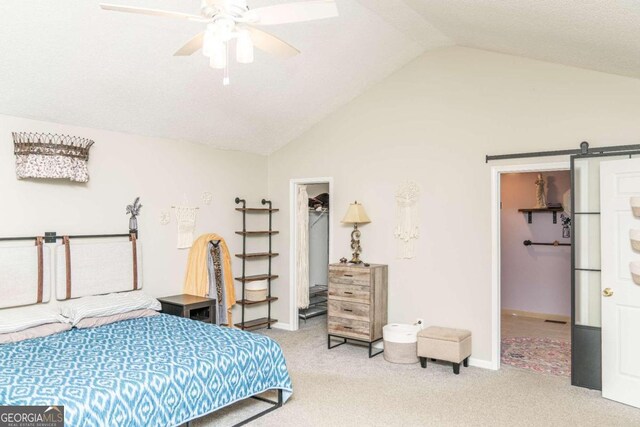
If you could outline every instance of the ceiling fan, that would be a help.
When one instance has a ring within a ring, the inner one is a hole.
[[[188,56],[201,49],[204,55],[208,57],[212,68],[225,70],[224,84],[229,84],[228,69],[229,43],[235,39],[236,49],[236,60],[240,63],[251,63],[254,59],[254,47],[274,55],[286,58],[300,54],[299,50],[271,34],[255,27],[310,21],[339,16],[335,0],[316,0],[276,5],[250,9],[246,0],[201,0],[201,8],[199,14],[193,14],[103,3],[99,6],[105,10],[182,19],[206,24],[206,29],[192,38],[173,55],[176,56]]]

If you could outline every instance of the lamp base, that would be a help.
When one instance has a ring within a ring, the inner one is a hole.
[[[359,257],[359,255],[353,254],[353,258],[348,262],[351,264],[362,264],[363,262]]]
[[[358,229],[357,224],[354,224],[354,229],[351,234],[351,248],[354,252],[352,254],[352,259],[348,263],[356,264],[360,264],[363,262],[359,256],[361,252],[360,240],[359,239],[361,235],[360,231]]]

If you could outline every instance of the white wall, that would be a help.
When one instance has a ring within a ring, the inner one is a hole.
[[[562,237],[562,225],[559,212],[557,216],[557,223],[553,224],[551,213],[533,213],[531,225],[527,220],[527,215],[517,211],[522,208],[533,208],[536,204],[536,191],[535,184],[538,173],[501,174],[501,305],[504,310],[515,310],[548,315],[571,316],[571,248],[567,246],[523,246],[524,239],[536,242],[552,242],[556,240],[562,243],[570,243],[571,239]],[[563,194],[570,189],[570,172],[566,171],[542,172],[546,185],[547,203],[563,203]]]
[[[143,206],[139,220],[140,240],[143,246],[144,289],[153,296],[163,296],[181,293],[188,250],[176,250],[176,224],[174,215],[168,225],[160,225],[160,211],[182,203],[185,194],[191,204],[199,206],[196,236],[205,232],[214,232],[224,236],[233,254],[241,251],[241,238],[233,233],[242,226],[240,213],[236,212],[234,198],[240,195],[256,206],[267,193],[267,162],[264,156],[212,149],[203,145],[50,123],[0,115],[0,134],[4,138],[0,151],[0,195],[2,202],[0,213],[0,236],[36,235],[49,231],[72,234],[128,233],[128,217],[125,213],[125,207],[140,195]],[[11,131],[62,133],[86,137],[95,141],[89,160],[90,181],[86,184],[71,183],[65,180],[16,180],[11,137]],[[200,197],[205,190],[214,194],[211,205],[204,205]],[[233,268],[236,273],[240,272],[241,265],[234,256]]]
[[[457,47],[433,51],[422,56],[335,112],[302,136],[269,157],[269,192],[276,206],[282,209],[276,217],[276,226],[281,232],[275,242],[280,254],[273,269],[283,275],[274,285],[274,294],[282,298],[274,306],[274,315],[288,323],[289,280],[289,179],[294,178],[329,176],[334,178],[334,208],[339,216],[353,199],[362,202],[373,222],[362,227],[363,260],[389,264],[389,321],[394,322],[412,322],[420,316],[428,323],[470,329],[473,334],[473,358],[491,361],[491,165],[486,165],[484,155],[526,151],[577,147],[580,141],[589,140],[593,146],[640,143],[640,80],[627,78],[478,50]],[[420,203],[421,237],[417,245],[417,257],[412,260],[396,260],[393,233],[395,214],[394,191],[406,179],[416,180],[422,188]],[[349,256],[349,227],[334,221],[333,262],[343,256]]]

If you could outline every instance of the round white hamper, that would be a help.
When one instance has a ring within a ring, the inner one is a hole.
[[[249,301],[262,301],[266,299],[268,295],[268,287],[267,283],[262,281],[256,282],[250,282],[246,284],[245,289],[245,298]]]
[[[402,324],[389,324],[383,327],[384,355],[385,360],[392,363],[404,364],[417,363],[419,360],[417,354],[417,334],[422,328],[418,325]]]

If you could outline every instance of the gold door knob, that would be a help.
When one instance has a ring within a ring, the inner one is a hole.
[[[603,291],[603,296],[606,297],[611,297],[613,294],[614,293],[612,289],[610,288],[605,288]]]

